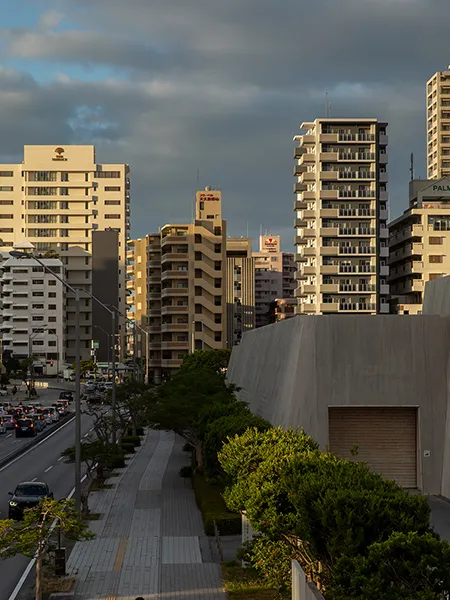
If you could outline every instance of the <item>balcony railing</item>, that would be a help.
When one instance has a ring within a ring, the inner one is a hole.
[[[370,133],[364,134],[343,133],[339,133],[339,141],[350,141],[367,142],[371,142],[375,141],[375,135]]]
[[[338,174],[338,178],[341,179],[375,179],[375,172],[371,171],[339,171]]]
[[[361,246],[339,246],[339,253],[342,254],[375,254],[377,248],[373,247]]]
[[[339,160],[369,160],[374,161],[375,159],[375,153],[371,152],[356,153],[354,152],[340,152],[338,156]]]
[[[340,189],[339,192],[338,196],[341,198],[374,198],[375,196],[375,190],[344,190]]]
[[[375,311],[376,309],[376,305],[371,303],[340,303],[339,306],[339,311]]]

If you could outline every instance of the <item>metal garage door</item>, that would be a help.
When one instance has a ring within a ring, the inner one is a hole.
[[[415,408],[364,408],[329,407],[329,443],[330,451],[342,458],[364,462],[373,470],[407,488],[415,488],[417,484],[417,463],[416,432],[417,412]]]

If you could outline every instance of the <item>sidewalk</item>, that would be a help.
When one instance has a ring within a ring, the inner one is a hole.
[[[179,476],[179,468],[188,463],[187,454],[181,450],[185,441],[172,433],[149,431],[142,446],[119,476],[110,480],[114,485],[113,489],[92,493],[91,510],[102,514],[101,520],[91,522],[91,527],[97,537],[92,541],[76,543],[68,562],[68,573],[76,578],[75,597],[80,600],[133,600],[140,595],[146,600],[224,600],[226,596],[222,588],[219,564],[212,562],[208,539],[204,535],[201,515],[196,505],[190,481]]]

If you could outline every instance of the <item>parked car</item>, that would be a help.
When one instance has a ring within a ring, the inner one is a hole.
[[[3,401],[1,402],[0,403],[0,407],[1,407],[5,410],[10,409],[12,406],[11,402],[7,401]]]
[[[21,419],[16,422],[15,427],[15,432],[16,438],[23,437],[34,437],[37,433],[37,429],[32,419],[28,418],[26,419]]]
[[[73,400],[73,393],[70,391],[62,391],[59,396],[59,399],[62,400],[66,400],[70,402],[74,401]]]
[[[9,493],[11,497],[9,504],[8,517],[11,519],[19,520],[23,518],[24,510],[35,507],[45,498],[53,498],[53,494],[46,483],[40,482],[22,482],[16,487],[15,491]]]

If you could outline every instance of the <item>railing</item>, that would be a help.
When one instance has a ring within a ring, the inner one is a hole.
[[[339,136],[339,141],[352,141],[367,142],[371,142],[375,141],[375,135],[370,133],[366,134],[356,134],[344,133],[340,133]]]
[[[339,189],[338,192],[339,192],[338,196],[341,198],[375,198],[375,190],[345,190]]]
[[[376,211],[373,209],[339,209],[339,216],[350,216],[367,217],[376,216]]]
[[[375,304],[367,303],[342,303],[342,301],[339,305],[339,310],[342,311],[371,311],[376,310],[376,306]]]
[[[338,178],[341,179],[374,179],[375,177],[375,173],[371,171],[338,171]]]
[[[354,246],[339,246],[339,253],[344,254],[374,254],[376,249],[374,248],[376,247],[372,247],[360,246],[362,247]]]

